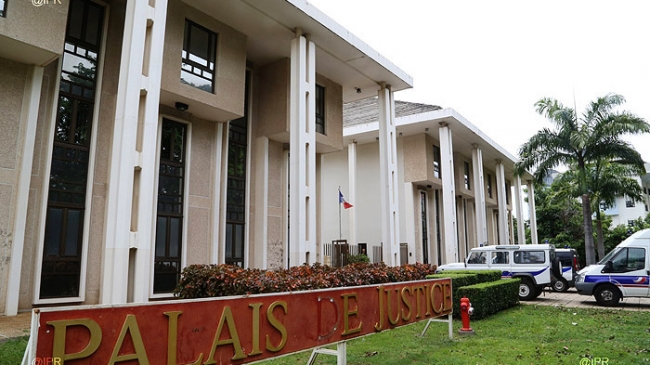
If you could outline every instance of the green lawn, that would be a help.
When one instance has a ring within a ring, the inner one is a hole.
[[[471,322],[476,335],[462,336],[456,334],[461,322],[454,321],[454,341],[447,338],[447,325],[443,323],[433,323],[424,337],[418,337],[424,327],[425,321],[415,324],[349,341],[347,348],[348,363],[352,365],[379,364],[391,365],[400,364],[554,364],[590,365],[650,364],[650,313],[620,310],[559,308],[531,305],[522,305],[483,320]],[[0,343],[0,365],[19,365],[26,343],[26,339]],[[311,351],[262,362],[263,365],[306,364]],[[319,355],[316,364],[337,364],[334,356]],[[602,357],[601,362],[593,361]],[[589,356],[592,360],[582,360]]]

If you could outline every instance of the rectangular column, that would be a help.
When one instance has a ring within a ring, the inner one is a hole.
[[[477,248],[481,244],[485,245],[488,243],[486,213],[486,206],[485,191],[484,178],[482,154],[482,150],[474,143],[472,153],[473,179],[473,184],[475,188],[474,192],[475,208],[476,236],[476,244]]]
[[[527,181],[528,193],[529,217],[529,222],[531,233],[531,244],[538,244],[538,240],[536,218],[535,200],[534,189],[534,185],[531,179]]]
[[[523,203],[521,177],[519,176],[515,176],[515,194],[514,199],[516,212],[517,226],[517,230],[518,244],[526,244],[525,235],[525,227],[523,217]]]
[[[315,44],[306,38],[299,28],[291,44],[290,97],[290,194],[289,202],[290,208],[290,261],[292,266],[300,265],[304,263],[311,264],[316,260],[316,182],[315,105]]]
[[[382,213],[381,218],[382,239],[383,251],[383,261],[390,266],[396,266],[400,263],[398,215],[397,171],[396,162],[397,157],[396,150],[396,129],[394,119],[394,105],[393,94],[388,85],[382,83],[381,88],[378,93],[379,125],[380,181],[380,197]]]
[[[452,133],[447,123],[441,121],[439,130],[440,150],[441,154],[442,200],[443,213],[441,218],[443,229],[443,241],[445,258],[441,261],[444,263],[450,263],[459,262],[457,223],[457,216],[455,200],[455,185],[453,156]]]
[[[27,217],[27,209],[29,205],[29,194],[36,130],[44,68],[39,66],[32,66],[31,73],[27,78],[23,98],[23,109],[21,123],[22,144],[20,152],[16,156],[20,156],[18,181],[15,185],[17,189],[16,196],[16,208],[12,233],[11,252],[6,293],[5,315],[10,316],[16,315],[18,310],[20,287],[20,279],[22,271],[23,255],[25,240],[25,233]]]
[[[505,169],[501,161],[502,160],[496,160],[496,180],[498,212],[498,216],[499,240],[498,244],[505,245],[510,244],[508,225],[508,214],[506,201],[505,176]]]
[[[356,202],[356,182],[357,160],[357,145],[355,141],[348,144],[348,200],[351,202]],[[348,243],[355,246],[357,242],[356,209],[350,209],[348,213],[349,225],[349,239]]]

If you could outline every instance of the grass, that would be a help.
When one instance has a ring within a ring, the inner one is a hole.
[[[418,337],[424,327],[424,322],[350,341],[347,346],[347,359],[349,364],[359,365],[380,364],[472,364],[650,364],[650,317],[647,312],[636,312],[617,310],[560,308],[530,305],[523,305],[482,320],[471,322],[476,336],[463,336],[456,334],[461,322],[454,321],[454,340],[449,340],[445,323],[432,323],[424,337]],[[306,364],[312,351],[262,362],[266,365]],[[334,356],[319,355],[315,364],[337,364]],[[591,358],[590,362],[579,362],[585,358]],[[599,363],[594,358],[606,358]]]
[[[647,312],[599,309],[583,309],[529,305],[521,305],[485,319],[471,323],[476,335],[472,336],[461,336],[456,334],[461,322],[454,321],[454,340],[449,340],[445,323],[433,323],[424,337],[418,337],[426,323],[422,322],[353,340],[347,344],[347,359],[349,364],[359,365],[380,364],[384,365],[405,364],[448,364],[452,365],[499,364],[646,364],[650,363],[650,317]],[[20,364],[27,341],[27,337],[0,343],[0,365]],[[306,364],[311,351],[300,353],[259,363],[265,365]],[[335,356],[319,355],[316,365],[336,364]],[[602,362],[595,362],[595,358],[603,358]],[[585,362],[584,357],[593,359]]]
[[[0,365],[16,365],[21,363],[29,337],[25,336],[17,339],[10,339],[6,341],[0,343]]]

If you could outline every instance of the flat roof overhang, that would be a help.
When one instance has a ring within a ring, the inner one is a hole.
[[[316,72],[343,86],[343,102],[349,102],[377,95],[381,81],[391,86],[392,91],[399,91],[413,87],[412,78],[375,50],[305,0],[181,0],[187,4],[198,9],[248,36],[247,59],[255,65],[261,66],[281,59],[290,57],[291,41],[295,36],[295,29],[299,28],[313,40],[317,46],[316,55]]]

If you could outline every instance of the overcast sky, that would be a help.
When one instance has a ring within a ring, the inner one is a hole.
[[[650,122],[650,1],[546,0],[542,1],[458,0],[307,0],[413,77],[414,89],[396,93],[396,100],[419,102],[453,108],[515,156],[520,146],[542,127],[554,127],[534,111],[534,103],[544,97],[552,97],[571,107],[575,104],[581,114],[588,102],[611,92],[623,95],[627,101],[623,107]],[[646,161],[650,162],[650,135],[630,139]]]

